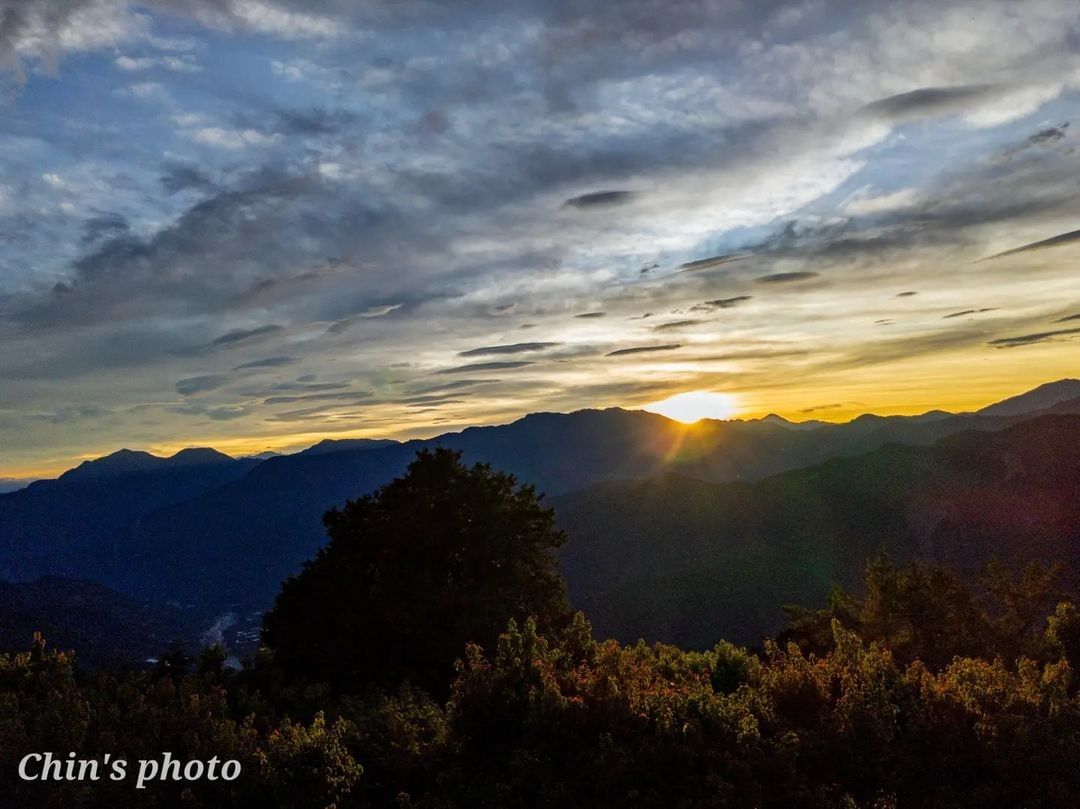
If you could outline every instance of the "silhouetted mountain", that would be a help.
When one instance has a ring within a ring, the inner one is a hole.
[[[1063,379],[1041,385],[1029,391],[983,408],[977,412],[982,415],[999,416],[1012,416],[1046,410],[1062,403],[1080,398],[1080,379]]]
[[[164,506],[181,502],[243,476],[260,462],[252,460],[234,460],[214,450],[185,450],[167,459],[125,449],[101,459],[85,463],[53,480],[38,480],[23,489],[0,496],[0,577],[10,580],[28,580],[44,575],[61,575],[106,580],[106,570],[124,562],[116,557],[120,537],[143,517]]]
[[[210,448],[186,448],[169,457],[155,456],[147,452],[123,449],[98,459],[86,461],[77,467],[62,474],[59,479],[67,481],[86,480],[115,476],[130,473],[144,472],[188,466],[230,463],[234,460],[229,456]]]
[[[282,579],[292,573],[324,543],[321,516],[328,509],[369,492],[403,472],[418,449],[439,444],[462,451],[466,462],[484,461],[551,495],[565,494],[600,482],[677,475],[690,480],[685,487],[730,481],[750,482],[838,457],[856,456],[889,443],[923,446],[962,430],[1000,431],[1026,416],[949,415],[938,412],[916,417],[864,416],[847,423],[796,429],[775,420],[703,421],[689,427],[649,412],[613,410],[533,414],[507,425],[469,429],[431,439],[401,443],[365,440],[324,442],[305,452],[258,461],[204,456],[213,463],[188,465],[121,456],[100,468],[136,463],[155,468],[112,474],[69,473],[57,481],[40,481],[22,491],[0,497],[0,573],[12,580],[54,574],[91,578],[132,596],[193,605],[205,619],[227,610],[249,613],[269,605]],[[748,566],[739,580],[753,587],[758,572]],[[666,531],[658,513],[653,521],[658,532]]]
[[[244,456],[243,459],[259,460],[260,461],[276,457],[280,457],[283,453],[281,453],[269,450],[247,456]]]
[[[347,451],[377,449],[395,445],[401,442],[389,439],[325,439],[317,444],[302,451],[300,455],[319,455]]]
[[[755,421],[762,423],[773,424],[790,429],[804,430],[813,429],[824,426],[828,423],[817,420],[810,420],[798,422],[791,421],[775,413],[771,413]]]
[[[856,586],[868,557],[883,548],[897,561],[915,557],[973,574],[994,556],[1014,566],[1034,561],[1063,561],[1072,571],[1070,585],[1075,590],[1080,569],[1080,416],[1043,416],[994,433],[964,432],[947,437],[929,448],[889,444],[863,456],[835,460],[750,483],[715,484],[671,474],[653,480],[603,483],[553,500],[560,522],[572,538],[561,553],[573,603],[591,616],[598,633],[630,642],[640,636],[696,647],[709,646],[719,637],[755,644],[781,628],[781,605],[822,603],[831,585]]]
[[[148,603],[140,603],[96,583],[57,577],[44,577],[31,582],[15,584],[0,582],[0,651],[21,651],[27,649],[34,632],[41,632],[52,647],[77,650],[80,664],[90,666],[145,665],[147,659],[162,654],[175,640],[191,646],[198,641],[199,626],[190,615],[181,610]]]

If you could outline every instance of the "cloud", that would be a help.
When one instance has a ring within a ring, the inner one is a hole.
[[[213,191],[216,187],[204,172],[194,165],[168,161],[163,166],[163,173],[160,178],[161,187],[169,194],[175,194],[186,190]]]
[[[382,317],[391,313],[401,308],[405,304],[401,303],[376,306],[369,307],[358,314],[359,317],[366,318],[373,318]]]
[[[705,321],[697,320],[680,320],[657,325],[653,327],[653,331],[657,331],[676,330],[700,324]]]
[[[794,283],[813,279],[819,277],[821,273],[810,271],[799,271],[797,272],[785,272],[772,274],[758,277],[753,280],[757,283],[772,284],[779,284]]]
[[[275,323],[249,329],[236,329],[211,340],[208,346],[215,347],[230,346],[251,341],[281,332],[284,327]]]
[[[1045,249],[1071,243],[1080,239],[1080,230],[1076,230],[1028,244],[989,256],[982,260],[987,261],[1007,256],[1014,255],[1028,251]]]
[[[1070,322],[1071,321],[1080,320],[1080,313],[1065,316],[1054,321],[1056,323]]]
[[[488,386],[499,382],[500,380],[496,378],[489,378],[485,379],[464,379],[446,383],[421,387],[412,391],[413,394],[420,395],[459,390],[465,388],[481,386]]]
[[[340,382],[331,383],[327,382],[321,383],[312,381],[318,377],[308,374],[297,378],[297,382],[284,382],[273,385],[271,391],[316,391],[339,390],[351,387],[348,383]],[[257,393],[253,393],[249,395],[262,395]]]
[[[455,398],[451,396],[429,395],[420,395],[400,400],[400,403],[410,407],[415,407],[427,405],[433,405],[437,406],[447,404],[464,402],[466,400],[459,398]],[[460,393],[455,396],[469,395],[468,393],[462,394]]]
[[[734,254],[726,254],[690,261],[682,264],[678,267],[682,271],[697,271],[715,268],[721,266],[744,259],[746,256]]]
[[[998,348],[1010,348],[1052,341],[1057,338],[1080,333],[1080,327],[1060,330],[1049,331],[991,340],[989,344]]]
[[[125,88],[121,88],[115,91],[119,95],[130,97],[142,101],[154,101],[163,103],[167,103],[170,99],[169,94],[164,85],[159,82],[149,81],[133,83]]]
[[[365,391],[349,391],[344,391],[324,393],[315,393],[296,395],[282,395],[269,397],[263,400],[263,405],[274,405],[286,403],[293,403],[303,401],[351,401],[363,399],[372,395]]]
[[[905,291],[899,293],[894,297],[910,297],[918,295],[917,291]]]
[[[298,358],[290,356],[275,356],[251,361],[237,366],[232,370],[237,371],[252,369],[275,368],[293,364],[299,361]]]
[[[845,403],[841,402],[835,402],[837,403],[832,403],[803,408],[799,410],[800,413],[807,414],[824,410],[838,409],[839,408],[845,407]]]
[[[200,127],[189,130],[181,130],[196,143],[231,150],[243,150],[254,147],[265,146],[274,143],[278,136],[274,134],[268,135],[253,128],[241,129],[230,129],[222,127]]]
[[[583,313],[575,315],[575,318],[582,319],[593,319],[605,317],[607,313],[600,311],[592,312]]]
[[[512,344],[480,347],[459,352],[458,355],[463,357],[519,353],[541,351],[560,344],[556,342],[526,342]]]
[[[34,420],[57,425],[96,419],[109,414],[108,410],[92,405],[79,405],[57,409],[53,412],[36,414],[32,416]]]
[[[321,136],[337,134],[347,129],[359,119],[355,113],[345,109],[328,109],[320,107],[312,107],[305,109],[280,109],[275,111],[276,122],[273,131],[288,136]]]
[[[682,361],[694,363],[719,362],[727,362],[747,360],[772,359],[807,356],[810,352],[804,349],[780,348],[766,348],[762,349],[750,349],[738,351],[688,357],[684,356],[680,358]]]
[[[114,237],[127,233],[130,228],[128,222],[122,215],[115,213],[105,213],[85,220],[82,227],[82,244],[92,244],[106,237]]]
[[[1002,157],[1007,159],[1018,153],[1034,148],[1044,147],[1058,142],[1066,138],[1069,122],[1060,125],[1048,127],[1035,132],[1023,141],[1007,148],[1002,153]]]
[[[954,114],[964,111],[1000,94],[1001,88],[992,84],[972,84],[964,85],[922,88],[880,99],[863,107],[863,113],[893,121],[904,122],[932,116]]]
[[[846,201],[842,207],[843,212],[854,216],[870,216],[908,207],[917,201],[918,196],[916,190],[911,188],[907,188],[884,194],[874,194],[868,189],[862,189]]]
[[[663,344],[665,345],[645,346],[641,346],[618,349],[605,354],[606,357],[611,357],[647,353],[669,351],[681,348],[681,344]]]
[[[174,72],[187,73],[196,73],[201,71],[202,67],[192,54],[181,54],[150,57],[132,57],[121,55],[114,60],[114,64],[123,71],[132,72],[156,69],[162,69]]]
[[[185,396],[212,391],[222,387],[228,383],[232,378],[228,375],[216,374],[192,377],[180,380],[175,383],[175,388],[178,393]]]
[[[608,190],[584,194],[568,199],[563,203],[564,207],[582,209],[608,208],[624,204],[632,200],[635,196],[634,192],[625,190]]]
[[[440,370],[435,372],[437,374],[449,374],[464,373],[476,371],[510,370],[532,365],[533,363],[529,361],[509,361],[507,362],[496,361],[492,362],[474,363]]]
[[[969,309],[951,313],[943,316],[943,319],[950,319],[973,314],[979,314],[993,311],[997,311],[997,308],[980,308],[978,309]]]
[[[455,414],[472,424],[508,420],[530,409],[614,404],[704,382],[690,354],[713,357],[740,390],[798,391],[818,363],[841,362],[828,384],[867,385],[858,363],[910,363],[912,357],[985,352],[988,339],[1076,325],[1045,322],[1066,314],[1069,267],[1031,251],[999,265],[970,263],[1003,247],[1004,234],[1053,234],[1075,220],[1077,159],[1064,126],[1076,107],[1075,33],[1080,11],[1056,0],[1031,0],[1018,15],[1003,2],[790,5],[646,0],[535,3],[427,5],[285,0],[3,0],[1,77],[9,104],[0,152],[0,375],[13,410],[0,410],[2,461],[20,470],[136,435],[150,441],[359,428],[420,434],[434,421],[392,403],[443,380],[487,379]],[[176,379],[259,362],[293,354],[331,390],[273,388],[278,372],[245,367],[186,414],[131,406],[176,400]],[[889,336],[914,335],[959,300],[1000,301],[1043,318],[950,319],[960,335],[887,346],[872,321],[896,315],[892,294],[919,289]],[[598,359],[608,349],[682,337],[676,332],[643,332],[640,325],[724,313],[723,330],[695,327],[693,347],[673,352],[644,380],[636,362]],[[465,355],[480,360],[537,359],[527,370],[433,376],[457,354],[511,344],[520,337],[563,342],[547,350]],[[25,418],[30,412],[52,413],[89,400],[117,412],[80,435]],[[355,387],[379,392],[360,412],[356,397],[325,400],[270,424],[263,398],[347,391]],[[88,75],[104,88],[153,83],[148,99],[81,91]],[[819,280],[764,288],[754,278],[816,272]],[[282,330],[215,345],[213,337],[276,324]],[[878,389],[915,384],[904,367]],[[785,357],[784,346],[799,341],[807,357]],[[210,410],[231,416],[217,432]],[[1032,113],[1014,125],[974,129]],[[579,384],[602,369],[604,383]],[[641,312],[675,313],[632,322]],[[581,331],[603,335],[582,346]]]
[[[733,308],[752,299],[752,296],[745,295],[727,298],[715,299],[698,304],[690,308],[690,312],[704,312],[727,309]]]
[[[252,408],[245,406],[231,406],[209,407],[195,403],[189,403],[184,405],[166,408],[167,412],[190,416],[196,416],[208,418],[213,421],[230,421],[244,417],[252,413]]]

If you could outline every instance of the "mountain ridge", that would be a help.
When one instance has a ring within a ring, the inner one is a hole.
[[[507,425],[475,427],[429,439],[386,443],[364,439],[324,451],[234,460],[210,450],[177,453],[181,462],[154,463],[156,468],[97,475],[65,475],[0,497],[0,577],[21,582],[49,574],[95,580],[128,597],[189,605],[206,621],[233,609],[248,613],[268,607],[282,580],[293,573],[325,543],[320,519],[325,511],[371,491],[403,472],[417,450],[441,445],[462,451],[465,462],[487,462],[548,494],[555,501],[605,481],[644,480],[646,488],[677,474],[685,491],[717,484],[748,485],[774,476],[866,454],[889,444],[916,449],[967,429],[993,433],[1029,419],[1033,415],[927,414],[920,416],[868,416],[841,424],[824,423],[813,429],[795,429],[767,420],[707,421],[687,426],[653,413],[611,408],[562,413],[533,413]],[[1080,414],[1079,399],[1058,401],[1050,411]],[[756,558],[744,555],[742,562],[752,574]],[[184,463],[205,458],[209,463]]]
[[[608,481],[551,500],[561,525],[572,538],[560,552],[573,603],[587,613],[599,633],[632,643],[638,637],[703,648],[718,636],[753,645],[781,628],[783,603],[822,603],[831,586],[856,587],[866,560],[882,548],[898,562],[916,558],[974,575],[993,557],[1017,568],[1031,562],[1064,562],[1069,591],[1080,592],[1080,415],[1042,415],[995,432],[971,431],[948,435],[929,447],[890,443],[858,457],[830,459],[818,465],[781,473],[754,483],[712,483],[672,474],[650,480]]]

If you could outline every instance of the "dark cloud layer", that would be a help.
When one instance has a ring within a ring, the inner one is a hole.
[[[277,356],[254,360],[237,366],[232,370],[239,371],[249,369],[276,368],[292,364],[299,361],[298,357],[286,356]]]
[[[653,327],[653,331],[658,331],[675,330],[697,325],[703,322],[699,320],[682,320],[661,324]]]
[[[729,254],[725,255],[719,255],[683,263],[678,267],[682,271],[699,271],[709,269],[725,265],[746,258],[742,255]]]
[[[507,354],[512,354],[541,351],[560,344],[556,342],[527,342],[523,343],[480,347],[459,352],[458,356],[464,357]]]
[[[1039,250],[1071,243],[1080,240],[1080,230],[1075,230],[1066,233],[1011,249],[991,256],[983,260],[990,260],[1034,250]]]
[[[1000,92],[1000,88],[989,84],[972,84],[955,86],[922,88],[884,98],[867,105],[864,109],[865,113],[895,121],[905,121],[931,116],[954,113],[963,110]]]
[[[175,387],[176,391],[183,395],[192,395],[212,391],[222,387],[230,381],[231,377],[227,375],[205,375],[183,379],[176,382]]]
[[[580,209],[590,209],[614,207],[628,202],[635,196],[633,192],[624,190],[609,190],[589,193],[568,199],[564,203],[564,207]]]
[[[645,353],[669,351],[681,348],[681,344],[666,344],[662,345],[630,347],[611,351],[604,356],[610,357],[631,355]]]
[[[220,336],[210,341],[209,345],[214,346],[227,346],[263,337],[280,332],[284,327],[274,324],[248,329],[237,329]]]
[[[1047,127],[1036,132],[1020,143],[1006,149],[1003,153],[1003,157],[1007,158],[1030,149],[1049,146],[1063,140],[1066,136],[1069,125],[1067,122],[1057,126]]]
[[[496,362],[475,363],[458,366],[440,370],[435,373],[440,374],[450,374],[474,372],[479,371],[510,370],[532,365],[533,363],[529,361],[514,361],[504,362],[494,361]]]
[[[128,233],[129,225],[125,218],[119,214],[113,213],[106,213],[86,220],[83,224],[82,231],[83,231],[82,240],[83,244],[92,244],[105,237],[115,237],[120,234]]]
[[[975,314],[979,314],[987,312],[997,311],[997,308],[992,307],[988,308],[969,309],[955,312],[943,316],[943,319],[950,319]]]
[[[820,273],[809,271],[800,271],[798,272],[789,272],[777,273],[758,277],[754,279],[756,283],[769,284],[780,284],[800,282],[813,279],[819,277]]]
[[[705,312],[720,309],[730,309],[735,307],[752,299],[752,296],[745,295],[727,298],[715,299],[701,303],[691,307],[690,311],[695,312]]]
[[[1052,341],[1056,339],[1080,333],[1080,327],[1071,329],[1055,330],[996,339],[989,341],[989,344],[998,348],[1011,348]]]

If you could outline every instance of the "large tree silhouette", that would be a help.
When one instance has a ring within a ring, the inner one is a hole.
[[[264,619],[263,640],[274,652],[275,661],[290,675],[329,683],[339,690],[360,690],[368,684],[392,686],[405,680],[439,693],[447,689],[454,660],[463,655],[466,643],[476,642],[490,649],[509,620],[535,616],[540,628],[552,628],[565,622],[569,608],[554,552],[566,539],[555,527],[553,511],[543,508],[534,489],[481,463],[467,468],[457,452],[440,448],[419,453],[404,476],[323,516],[330,542],[295,576],[285,582],[273,608]]]

